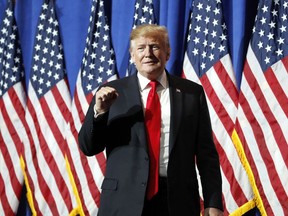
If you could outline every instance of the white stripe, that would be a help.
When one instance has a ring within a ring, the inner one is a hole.
[[[248,146],[249,147],[256,166],[259,173],[259,178],[263,186],[264,193],[265,193],[268,199],[267,200],[270,204],[273,210],[277,209],[280,204],[278,199],[271,184],[268,174],[267,168],[262,157],[261,156],[258,144],[256,141],[256,137],[254,137],[254,133],[249,122],[243,112],[241,104],[238,110],[238,117],[239,123],[242,129],[247,142]],[[276,152],[280,153],[277,144],[274,139],[273,135],[271,134],[271,130],[270,126],[263,115],[261,108],[258,103],[253,93],[247,83],[247,81],[244,72],[242,79],[241,89],[246,98],[249,103],[256,120],[261,128],[264,135],[266,141],[267,147],[271,151],[276,153]],[[281,179],[281,175],[287,176],[287,169],[283,174],[282,170],[279,176],[279,167],[275,166],[276,170],[280,179]],[[276,161],[283,161],[280,156]],[[271,155],[272,158],[277,158],[272,155]],[[274,215],[279,215],[278,213]]]
[[[22,105],[23,109],[25,108],[27,100],[25,91],[21,82],[17,82],[19,83],[16,83],[13,87],[17,95],[18,99]]]
[[[250,67],[252,72],[254,75],[267,103],[269,107],[277,121],[280,125],[287,143],[288,139],[288,120],[286,115],[276,99],[274,94],[271,89],[273,86],[271,87],[268,83],[259,65],[255,55],[254,55],[253,51],[249,49],[247,55],[247,61]],[[285,87],[284,89],[288,87],[288,82],[287,82]],[[279,73],[277,71],[275,74]],[[286,73],[286,77],[288,77],[287,75]]]
[[[225,54],[227,55],[223,56],[220,60],[223,66],[227,72],[227,74],[233,82],[236,88],[236,85],[237,87],[235,73],[233,68],[231,59],[229,54]]]
[[[71,196],[73,193],[65,165],[65,160],[64,156],[60,153],[61,151],[54,136],[42,110],[40,104],[38,103],[38,99],[35,93],[33,88],[30,88],[29,95],[30,99],[37,114],[37,119],[39,122],[40,129],[44,137],[51,152],[53,158],[56,159],[55,161],[69,191],[69,194],[71,198],[73,206],[76,205],[76,200],[73,200],[74,196]],[[41,172],[46,182],[54,196],[56,206],[59,212],[64,214],[68,214],[67,206],[66,206],[65,202],[62,198],[61,193],[58,188],[54,178],[51,178],[51,176],[54,176],[47,163],[43,154],[38,138],[37,133],[35,129],[31,131],[34,136],[34,141],[35,145],[38,150],[37,153],[37,157],[40,169]],[[49,97],[50,92],[49,91],[47,98],[48,104],[53,108],[57,107],[54,101],[53,97]],[[63,123],[64,119],[61,118],[62,116],[52,111],[52,114],[57,114],[54,116],[56,123]],[[66,133],[66,129],[60,126],[60,132],[61,128]],[[61,144],[65,144],[64,142]]]
[[[234,198],[231,193],[231,188],[230,183],[227,179],[221,167],[222,183],[223,184],[222,189],[223,197],[225,201],[226,206],[228,213],[232,213],[233,212],[237,209],[239,208],[239,207],[235,201]]]
[[[0,114],[0,120],[1,124],[0,127],[1,131],[4,141],[5,142],[0,144],[2,145],[6,145],[9,153],[10,159],[11,157],[12,162],[17,158],[19,158],[18,152],[14,142],[8,129],[8,127],[5,123],[5,119],[3,117],[1,112]],[[15,172],[17,179],[20,183],[23,182],[23,177],[20,165],[19,163],[13,163],[13,168],[15,171]],[[21,142],[20,144],[22,145]],[[0,167],[1,169],[1,165]]]
[[[265,194],[268,199],[267,200],[269,203],[272,209],[274,212],[277,208],[279,212],[272,214],[275,215],[279,216],[284,215],[283,210],[283,209],[278,207],[282,205],[281,204],[278,199],[272,186],[268,175],[268,171],[259,150],[259,146],[257,142],[256,143],[256,138],[250,124],[247,119],[245,115],[241,106],[239,106],[238,112],[238,116],[239,124],[242,130],[244,135],[247,142],[247,145],[250,150],[253,159],[256,167],[259,174],[259,179],[261,183]]]
[[[20,139],[22,139],[20,138],[26,135],[26,133],[24,127],[24,126],[19,118],[12,101],[8,94],[4,94],[2,98],[4,103],[4,105],[10,120],[14,127]],[[1,111],[0,114],[0,126],[1,132],[3,135],[4,143],[8,144],[9,143],[12,145],[7,146],[8,151],[10,152],[12,157],[10,158],[15,158],[16,155],[19,158],[18,152],[13,139],[12,139],[9,129],[8,131],[8,126],[6,125],[4,117],[3,117]],[[19,182],[22,182],[23,178],[21,168],[17,165],[21,165],[16,163],[12,165],[16,165],[19,169],[14,168],[16,172],[17,178]],[[17,145],[22,145],[22,143],[18,143]],[[21,107],[17,108],[21,110]],[[24,115],[24,111],[23,109],[23,113]]]
[[[275,167],[282,184],[283,185],[287,196],[288,192],[288,188],[286,187],[287,183],[288,175],[287,170],[283,173],[283,168],[286,167],[285,163],[278,145],[273,134],[271,126],[273,126],[267,120],[258,102],[249,86],[244,72],[242,79],[243,87],[241,86],[242,91],[250,105],[253,113],[263,132],[264,137],[266,141],[267,147],[270,153],[272,158],[274,159]],[[264,96],[272,112],[272,115],[276,118],[277,122],[281,128],[283,134],[286,140],[287,145],[288,123],[287,118],[277,101],[272,92],[270,87],[267,83],[266,79],[261,71],[256,71],[255,72],[253,68],[253,73],[256,78],[259,85],[260,89]],[[256,60],[252,52],[248,52],[248,59],[249,59],[248,63],[254,65]],[[250,66],[251,68],[254,66]]]
[[[277,62],[271,66],[272,70],[274,71],[274,75],[275,75],[285,94],[287,99],[288,95],[288,87],[287,89],[288,84],[288,80],[287,71],[282,61],[279,61]]]
[[[32,192],[39,207],[40,212],[44,215],[52,215],[52,213],[49,208],[47,203],[40,189],[39,183],[37,177],[37,175],[33,161],[34,156],[36,155],[32,155],[30,144],[28,137],[23,137],[23,142],[25,146],[25,162],[27,171],[31,177],[35,190],[33,191]],[[25,117],[32,135],[33,136],[37,135],[31,131],[36,131],[35,130],[34,123],[34,122],[27,108],[26,112]],[[35,140],[34,136],[32,141]],[[31,184],[31,182],[28,183]]]
[[[226,111],[230,117],[233,123],[235,123],[236,118],[237,114],[237,108],[234,103],[228,92],[227,92],[225,86],[224,88],[223,84],[219,78],[219,77],[213,67],[212,68],[208,70],[206,74],[209,81],[214,90]],[[236,91],[235,93],[234,91],[235,99],[236,99],[237,95]],[[210,108],[211,110],[212,106],[212,104]],[[209,98],[207,97],[206,97],[207,99]],[[236,90],[236,85],[235,88]],[[219,121],[214,121],[217,122]]]
[[[183,71],[185,75],[186,78],[199,84],[200,84],[200,81],[194,69],[191,64],[186,52],[185,51],[183,66]]]
[[[246,199],[251,200],[253,199],[253,195],[249,180],[246,172],[242,165],[237,152],[232,141],[230,136],[227,132],[223,124],[219,118],[217,113],[211,103],[209,98],[206,95],[211,121],[213,131],[217,139],[224,150],[232,167],[235,178],[242,190]],[[234,103],[220,79],[215,70],[212,66],[206,73],[207,77],[219,99],[233,122],[235,122],[237,115],[237,108]],[[233,196],[232,197],[230,182],[227,180],[222,168],[226,164],[221,164],[221,168],[223,183],[222,191],[224,195],[227,210],[231,213],[232,212],[239,208]],[[202,85],[191,64],[185,52],[184,68],[185,74],[187,78]],[[236,84],[235,77],[229,55],[224,56],[221,61],[223,66],[227,72],[227,74],[235,85],[235,89],[236,91]],[[237,92],[235,91],[235,95],[235,99],[237,99]]]
[[[9,169],[6,165],[4,158],[2,154],[2,151],[0,151],[0,165],[1,163],[0,170],[0,174],[2,177],[4,181],[4,185],[1,186],[2,188],[1,187],[2,192],[6,192],[4,193],[6,194],[2,193],[1,196],[6,196],[10,207],[13,211],[15,213],[17,212],[19,201],[16,194],[15,194],[13,189],[12,186],[11,177],[13,178],[8,171]],[[19,158],[17,154],[16,158],[13,154],[11,159]],[[15,160],[14,163],[17,163],[17,160]],[[19,169],[19,164],[21,163],[18,163],[18,167]],[[15,172],[17,172],[17,169],[16,171],[14,167]],[[4,186],[5,190],[3,190],[3,188]],[[21,192],[21,189],[18,191]],[[2,207],[2,202],[0,202],[1,204]],[[21,183],[23,179],[24,178],[22,178]],[[20,195],[20,194],[21,193],[17,194]],[[20,171],[21,173],[21,170]]]
[[[88,184],[89,184],[86,177],[83,166],[82,167],[81,157],[77,143],[74,137],[70,130],[68,133],[68,144],[71,155],[77,176],[79,179],[81,190],[83,197],[85,206],[90,203],[93,209],[97,208],[97,206],[94,200],[89,187]],[[91,212],[89,210],[90,214],[91,216]],[[92,174],[94,171],[93,169],[93,171]]]
[[[211,119],[212,128],[215,135],[220,144],[224,150],[226,155],[228,159],[231,164],[235,178],[239,185],[242,189],[246,199],[249,200],[253,199],[252,189],[246,172],[243,166],[236,150],[230,136],[227,132],[224,126],[218,117],[218,115],[209,100],[207,100],[208,105]],[[223,189],[227,186],[223,185]],[[221,165],[225,167],[225,164]]]

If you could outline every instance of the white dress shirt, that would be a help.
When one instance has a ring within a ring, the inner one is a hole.
[[[157,81],[162,85],[157,84],[157,94],[158,94],[161,106],[161,124],[160,145],[160,149],[159,168],[160,176],[167,176],[167,169],[169,157],[169,146],[170,124],[170,114],[171,112],[170,101],[169,86],[166,73],[164,71]],[[149,92],[151,88],[149,84],[150,80],[138,73],[138,75],[137,73],[138,79],[141,97],[143,106],[143,111],[145,115],[146,104]]]

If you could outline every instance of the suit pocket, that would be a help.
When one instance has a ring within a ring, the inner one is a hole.
[[[103,190],[117,190],[118,180],[109,178],[104,178],[101,188]]]

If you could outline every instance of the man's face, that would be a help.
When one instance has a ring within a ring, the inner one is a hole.
[[[131,42],[131,49],[130,53],[133,61],[134,62],[139,73],[151,80],[156,80],[164,70],[167,61],[168,61],[170,54],[170,50],[167,46],[165,42],[155,37],[139,37]]]

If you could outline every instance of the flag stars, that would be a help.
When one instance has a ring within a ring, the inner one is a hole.
[[[213,25],[214,27],[218,25],[218,20],[214,19],[213,21]]]
[[[200,51],[198,49],[194,48],[192,52],[194,55],[194,56],[198,55],[198,51]]]
[[[202,71],[203,70],[206,68],[206,64],[203,62],[202,62],[200,68],[201,66]]]
[[[278,16],[278,11],[274,9],[271,13],[272,13],[273,16]]]
[[[224,52],[225,50],[225,46],[222,45],[221,44],[218,48],[220,52]]]
[[[279,47],[275,52],[276,52],[277,56],[282,56],[283,54],[283,49],[282,51]]]
[[[108,35],[104,35],[103,38],[104,41],[107,41],[108,39]]]
[[[92,85],[90,84],[89,83],[86,87],[87,91],[91,91],[92,89]]]
[[[277,40],[279,44],[279,45],[284,44],[284,38],[281,38],[281,37]]]
[[[141,23],[146,23],[146,18],[145,17],[141,17],[140,20]]]
[[[201,31],[201,27],[200,26],[196,26],[194,30],[195,30],[196,33],[199,33]]]
[[[263,32],[265,31],[261,29],[259,32],[259,36],[262,37],[263,37],[265,32]]]
[[[286,26],[283,26],[283,24],[280,28],[280,31],[283,32],[281,33],[286,32]]]
[[[195,19],[199,22],[200,21],[202,20],[202,15],[198,14]]]
[[[97,80],[98,83],[102,83],[102,78],[100,77],[98,77]]]
[[[264,5],[262,8],[262,11],[263,13],[268,12],[268,6]]]
[[[274,36],[270,31],[269,34],[267,36],[268,40],[272,40],[274,37]]]
[[[205,22],[207,25],[210,21],[210,17],[206,17],[204,21],[205,21]]]
[[[265,17],[261,17],[263,18],[259,21],[263,24],[262,25],[266,24],[266,18]]]
[[[215,15],[220,14],[220,9],[219,8],[215,8],[213,11]]]
[[[200,42],[200,38],[196,37],[195,36],[194,40],[193,40],[195,44],[198,44]]]
[[[267,51],[265,52],[270,52],[272,48],[272,46],[268,45],[267,45],[265,49]]]
[[[200,10],[203,9],[203,3],[198,3],[197,7],[199,11]]]

